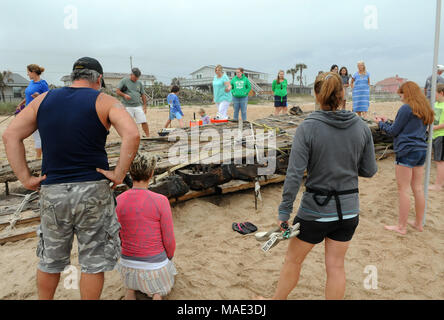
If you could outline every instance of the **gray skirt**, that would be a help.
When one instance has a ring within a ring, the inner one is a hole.
[[[177,275],[177,271],[173,262],[169,260],[167,265],[161,268],[153,270],[149,270],[137,269],[124,266],[119,263],[117,268],[121,275],[125,287],[132,290],[140,291],[151,297],[155,294],[158,294],[162,296],[168,295],[174,285],[175,279],[175,275]]]

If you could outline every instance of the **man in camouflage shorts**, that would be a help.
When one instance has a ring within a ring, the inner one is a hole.
[[[113,270],[120,253],[120,242],[119,235],[120,225],[116,217],[113,193],[107,180],[89,182],[45,185],[41,186],[40,197],[41,223],[37,232],[40,238],[37,250],[37,255],[41,259],[38,266],[39,270],[49,273],[61,273],[66,266],[70,265],[70,258],[74,234],[76,234],[79,252],[79,261],[82,273],[94,274]]]
[[[76,235],[79,249],[79,262],[81,266],[80,293],[82,299],[99,299],[101,294],[104,282],[104,272],[113,269],[120,255],[119,225],[115,211],[115,201],[112,189],[122,182],[138,149],[140,138],[136,124],[118,100],[98,90],[104,85],[103,78],[103,70],[99,62],[92,58],[85,57],[75,61],[71,75],[72,85],[47,92],[34,99],[11,123],[2,135],[7,156],[12,169],[24,187],[30,190],[40,190],[41,223],[38,229],[39,241],[37,248],[37,254],[40,259],[37,272],[37,282],[39,299],[53,299],[60,279],[60,273],[69,265],[74,234]],[[37,177],[32,176],[26,162],[23,140],[32,134],[38,128],[40,132],[42,143],[42,176]],[[106,138],[112,125],[122,139],[120,151],[121,156],[114,170],[110,171],[105,146]]]

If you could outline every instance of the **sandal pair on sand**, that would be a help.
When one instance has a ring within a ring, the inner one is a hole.
[[[247,222],[239,223],[234,222],[232,225],[232,229],[244,235],[247,234],[249,234],[257,231],[257,227],[253,224],[251,222]]]
[[[257,232],[255,235],[256,240],[262,242],[266,242],[262,247],[262,251],[266,252],[275,246],[281,241],[296,237],[300,232],[299,227],[300,229],[300,224],[298,223],[292,226],[284,228],[284,230],[280,227],[276,227],[276,228],[267,232]]]

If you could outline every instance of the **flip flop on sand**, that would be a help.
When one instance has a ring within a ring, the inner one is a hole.
[[[243,222],[245,223],[241,223],[241,225],[243,229],[247,229],[251,233],[256,232],[258,230],[256,226],[250,222]]]
[[[234,222],[232,225],[232,229],[235,231],[236,231],[241,234],[244,235],[251,233],[248,229],[244,227],[239,223]]]
[[[298,223],[281,232],[280,226],[270,231],[266,232],[259,232],[255,234],[255,239],[261,242],[267,241],[262,247],[262,250],[265,252],[277,245],[280,241],[290,239],[296,237],[300,232],[299,228],[300,224]]]

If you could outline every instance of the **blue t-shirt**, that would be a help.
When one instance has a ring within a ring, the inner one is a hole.
[[[394,137],[394,150],[397,156],[400,157],[404,156],[413,151],[421,151],[427,149],[427,138],[426,133],[427,127],[420,118],[414,115],[411,108],[408,104],[404,104],[399,110],[396,116],[394,123],[392,124],[385,122],[380,122],[379,125],[380,129],[384,131],[389,135]]]
[[[224,75],[220,78],[218,78],[216,74],[213,80],[213,87],[214,101],[217,103],[221,103],[219,102],[226,101],[231,102],[232,100],[232,95],[231,91],[227,92],[225,90],[225,82],[230,82],[230,80],[226,74],[222,74]]]
[[[179,99],[177,95],[173,93],[170,93],[167,97],[167,102],[171,107],[170,111],[174,114],[178,112],[183,116],[183,112],[182,112],[180,103]]]
[[[27,106],[27,105],[35,99],[31,96],[35,93],[37,93],[41,94],[45,92],[49,91],[49,87],[46,81],[45,80],[41,80],[37,82],[34,82],[34,80],[31,80],[28,86],[25,91],[26,101],[25,105]]]

